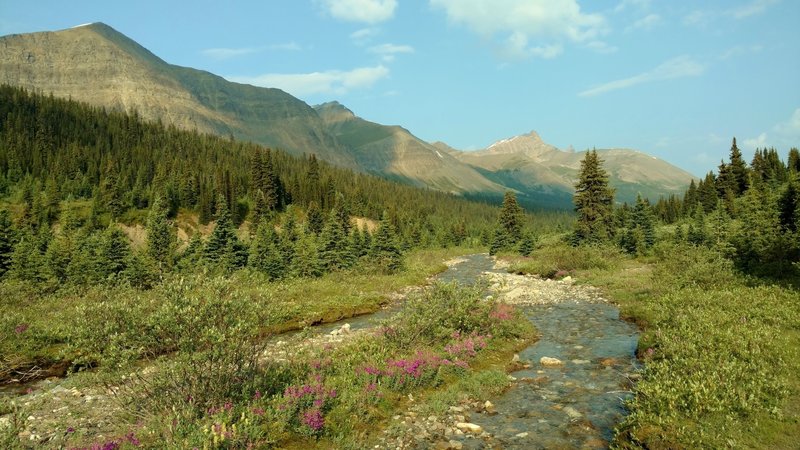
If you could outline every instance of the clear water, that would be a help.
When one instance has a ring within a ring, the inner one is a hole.
[[[531,363],[531,368],[511,373],[517,380],[509,390],[499,398],[490,399],[496,408],[497,415],[472,414],[470,421],[478,424],[495,437],[488,441],[470,439],[463,441],[465,448],[484,448],[488,447],[510,449],[567,448],[605,448],[613,434],[613,428],[625,414],[624,400],[630,397],[630,382],[626,376],[637,369],[635,354],[638,338],[636,325],[620,320],[618,309],[610,304],[568,301],[561,303],[523,307],[524,314],[535,326],[540,334],[539,341],[519,353],[521,361]],[[477,270],[488,271],[493,266],[487,255],[474,255],[466,262],[457,266],[456,274],[468,273],[467,282]],[[544,367],[538,361],[544,356],[556,358],[564,362],[562,367]]]

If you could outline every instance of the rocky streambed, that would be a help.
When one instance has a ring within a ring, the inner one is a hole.
[[[634,325],[620,320],[618,310],[606,301],[595,288],[575,284],[571,278],[557,281],[506,273],[500,264],[494,264],[486,256],[475,255],[448,272],[471,275],[462,278],[452,277],[455,281],[468,282],[480,268],[490,287],[490,294],[520,307],[540,333],[538,341],[515,356],[512,366],[517,370],[508,375],[512,385],[502,396],[488,399],[469,399],[451,407],[443,416],[422,415],[424,408],[413,404],[405,414],[395,416],[376,448],[498,449],[605,448],[613,435],[613,428],[625,414],[624,401],[632,395],[630,389],[638,376],[635,355],[638,333]]]
[[[507,448],[531,449],[542,448],[605,448],[612,435],[614,426],[624,414],[623,401],[630,396],[629,389],[636,376],[637,364],[634,356],[637,340],[636,326],[620,320],[617,309],[605,301],[597,289],[574,284],[570,278],[558,281],[507,273],[502,265],[487,255],[480,254],[449,261],[447,270],[436,278],[445,282],[473,283],[482,279],[488,284],[487,294],[519,306],[540,332],[539,340],[516,356],[512,364],[517,370],[508,375],[512,386],[501,397],[488,399],[468,399],[449,407],[446,413],[438,416],[423,414],[424,408],[410,399],[407,410],[398,413],[377,441],[376,448],[452,449]],[[43,380],[29,386],[27,393],[14,392],[17,402],[26,410],[25,429],[20,437],[34,445],[57,446],[72,432],[98,440],[120,433],[117,427],[125,413],[108,389],[88,382],[80,375],[66,379]],[[289,359],[303,348],[338,345],[372,328],[397,310],[391,307],[377,313],[274,337],[267,345],[264,355],[279,360]],[[9,425],[13,416],[0,417],[0,427]],[[408,293],[395,295],[395,306]]]

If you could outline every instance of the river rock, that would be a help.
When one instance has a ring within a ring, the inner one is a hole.
[[[494,404],[487,400],[484,404],[483,407],[486,414],[491,415],[496,415],[497,413],[496,408]]]
[[[562,361],[556,358],[544,356],[540,358],[540,364],[546,367],[551,367],[560,366],[564,365]]]
[[[523,432],[515,435],[516,438],[520,438],[520,439],[528,437],[529,433],[527,432]]]
[[[349,333],[351,330],[351,326],[349,323],[345,323],[340,329],[340,333],[345,334]]]
[[[463,444],[461,442],[454,440],[448,441],[441,441],[436,444],[434,448],[437,450],[460,450],[463,448]]]
[[[456,422],[456,428],[461,431],[470,433],[475,434],[480,434],[483,430],[481,426],[473,423],[465,422]]]
[[[580,418],[584,415],[578,411],[574,408],[570,406],[563,407],[563,411],[568,415],[570,419],[575,420]]]

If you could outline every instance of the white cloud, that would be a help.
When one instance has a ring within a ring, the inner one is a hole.
[[[626,33],[627,32],[638,30],[643,30],[648,31],[652,29],[662,23],[662,18],[657,14],[650,14],[636,21],[625,29]]]
[[[778,124],[773,128],[776,132],[795,138],[800,138],[800,108],[796,108],[792,115],[787,121]]]
[[[406,45],[398,45],[387,43],[379,45],[373,46],[368,49],[369,52],[380,55],[384,61],[389,62],[393,61],[396,55],[402,53],[414,53],[414,48],[410,46]]]
[[[765,147],[767,146],[768,138],[766,133],[761,133],[758,137],[754,138],[745,139],[742,143],[744,148],[749,150],[750,149]]]
[[[231,81],[265,87],[279,88],[297,96],[303,96],[317,94],[344,94],[352,90],[369,88],[380,80],[389,76],[390,70],[382,65],[372,67],[363,67],[347,71],[335,70],[296,74],[268,74],[252,77],[227,77]]]
[[[219,60],[229,59],[270,50],[273,51],[298,51],[303,48],[296,42],[287,42],[289,43],[272,44],[267,46],[257,47],[231,48],[215,48],[205,49],[200,52],[203,55],[212,59]]]
[[[634,76],[605,83],[581,92],[577,95],[584,97],[594,96],[606,93],[612,91],[626,88],[645,83],[692,76],[698,76],[704,73],[706,66],[685,55],[668,60],[651,70],[650,70]]]
[[[385,21],[393,17],[397,6],[397,0],[321,0],[321,2],[331,16],[341,20],[373,24]]]
[[[729,10],[725,13],[737,19],[742,19],[763,13],[767,8],[779,2],[781,0],[753,0],[748,3]]]
[[[744,148],[750,149],[759,148],[765,148],[769,146],[782,147],[786,147],[797,146],[797,142],[800,141],[800,108],[797,108],[788,119],[773,126],[769,132],[762,132],[757,137],[746,139],[742,141]]]
[[[372,27],[360,29],[350,34],[350,38],[356,43],[360,45],[364,45],[368,42],[379,33],[379,29]]]
[[[552,58],[563,51],[563,41],[579,43],[594,41],[608,32],[608,24],[602,15],[582,13],[576,0],[430,0],[432,7],[444,10],[449,20],[453,23],[463,25],[487,39],[493,39],[498,35],[505,48],[502,53],[506,56],[516,57],[533,56]]]
[[[737,46],[730,48],[721,54],[717,59],[723,60],[727,60],[735,57],[759,52],[764,48],[760,45],[751,45],[749,46]]]

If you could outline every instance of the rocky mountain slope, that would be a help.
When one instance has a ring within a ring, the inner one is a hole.
[[[283,91],[233,83],[207,72],[168,64],[132,40],[105,24],[95,23],[55,32],[42,32],[0,37],[0,82],[114,109],[136,112],[145,119],[162,121],[180,127],[253,141],[297,155],[314,152],[320,158],[339,165],[355,168],[355,162],[327,131],[313,108]]]
[[[518,191],[531,202],[545,203],[554,206],[570,202],[584,152],[563,151],[544,142],[537,133],[533,132],[499,141],[483,150],[471,152],[450,151],[452,155],[480,171],[488,179]],[[635,150],[625,149],[597,149],[610,176],[610,183],[616,190],[616,200],[632,202],[638,193],[655,200],[662,195],[683,192],[693,176],[689,173],[662,160]]]
[[[342,144],[349,148],[359,167],[368,172],[378,174],[420,186],[459,194],[466,193],[503,194],[506,187],[488,180],[475,169],[457,159],[446,151],[441,151],[432,145],[418,138],[400,126],[388,126],[370,122],[358,117],[351,111],[337,102],[331,102],[314,107],[328,128]]]
[[[493,200],[500,199],[504,190],[515,190],[527,206],[569,207],[582,153],[562,151],[546,143],[535,133],[502,140],[481,151],[462,152],[440,142],[431,144],[418,138],[400,126],[386,126],[361,119],[336,101],[313,107],[281,90],[234,83],[207,72],[168,64],[137,43],[105,24],[94,23],[54,32],[41,32],[0,37],[0,82],[118,110],[135,111],[144,119],[161,121],[179,127],[252,141],[299,156],[313,153],[327,162],[423,187]],[[692,176],[664,161],[634,150],[600,150],[619,201],[632,201],[638,191],[652,199],[684,190]]]

